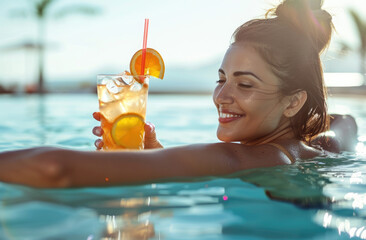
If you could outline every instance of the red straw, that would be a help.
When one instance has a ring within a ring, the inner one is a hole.
[[[144,32],[143,44],[142,53],[141,71],[141,75],[144,75],[145,73],[145,65],[146,53],[147,39],[148,31],[149,19],[145,19]]]

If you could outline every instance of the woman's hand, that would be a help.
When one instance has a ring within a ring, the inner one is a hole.
[[[339,145],[339,151],[347,151],[352,152],[354,151],[358,141],[357,137],[358,127],[356,122],[353,116],[349,115],[337,114],[331,114],[330,119],[330,130],[334,133]]]
[[[144,127],[145,132],[144,145],[144,149],[148,149],[163,148],[161,144],[156,138],[155,126],[151,123],[147,121]],[[100,137],[103,135],[103,131],[101,127],[99,126],[95,126],[92,131],[94,135]],[[98,139],[95,141],[95,145],[98,151],[99,150],[103,148],[104,143],[102,139]],[[94,112],[93,116],[95,120],[100,121],[100,112]]]
[[[351,115],[331,114],[330,117],[330,127],[329,131],[322,133],[317,136],[312,140],[312,144],[321,146],[325,150],[332,152],[339,153],[343,151],[353,152],[357,143],[357,128],[358,130],[357,124],[355,120]]]

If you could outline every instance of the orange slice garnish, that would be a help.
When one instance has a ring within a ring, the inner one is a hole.
[[[143,117],[138,114],[133,113],[124,114],[117,118],[114,122],[111,131],[111,135],[114,142],[118,145],[125,148],[132,149],[139,149],[142,145],[143,138],[144,134],[144,121]]]
[[[133,56],[130,62],[130,70],[131,74],[135,76],[138,75],[149,75],[158,78],[163,79],[165,70],[165,67],[164,62],[160,54],[155,50],[151,48],[147,48],[146,50],[145,67],[144,74],[141,74],[142,51],[142,49],[136,52]]]

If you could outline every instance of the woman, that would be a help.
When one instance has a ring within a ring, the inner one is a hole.
[[[192,145],[163,149],[156,139],[154,129],[151,125],[146,125],[146,148],[160,148],[141,151],[106,152],[86,152],[44,147],[4,153],[0,154],[0,181],[25,184],[35,187],[73,187],[130,184],[200,176],[220,176],[247,169],[273,166],[293,163],[298,159],[307,159],[349,149],[353,147],[343,143],[341,139],[348,143],[355,139],[357,129],[353,118],[345,116],[336,116],[331,126],[336,134],[331,135],[327,134],[329,119],[326,111],[325,92],[319,55],[330,41],[332,29],[331,15],[320,8],[323,3],[319,0],[310,1],[304,0],[286,0],[275,9],[269,11],[274,17],[249,21],[238,28],[233,35],[233,41],[226,53],[219,71],[219,79],[213,95],[213,99],[218,111],[219,121],[217,136],[222,143]],[[353,131],[347,132],[345,126]],[[101,134],[98,127],[96,133]]]

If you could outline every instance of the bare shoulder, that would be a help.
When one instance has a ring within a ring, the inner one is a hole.
[[[292,141],[286,141],[282,143],[281,143],[295,159],[300,159],[304,160],[306,159],[310,159],[321,156],[334,155],[329,151],[320,147],[316,147],[310,146],[306,143],[302,141],[298,140],[294,140]]]
[[[215,144],[210,144],[208,148],[214,148],[219,151],[223,153],[224,155],[238,163],[238,167],[241,169],[245,169],[265,167],[270,167],[274,166],[287,164],[291,164],[291,161],[286,154],[277,148],[267,144],[253,146],[249,146],[237,143],[217,143]]]
[[[280,165],[290,164],[295,161],[299,159],[310,159],[321,156],[333,156],[337,153],[335,153],[326,149],[319,148],[310,146],[306,143],[302,141],[298,140],[286,140],[282,141],[279,141],[274,144],[266,144],[254,146],[248,146],[240,144],[228,143],[219,143],[214,146],[219,146],[229,155],[234,159],[240,163],[241,168],[246,169],[253,168],[266,167],[270,167]]]
[[[351,152],[355,151],[355,147],[357,143],[357,133],[358,127],[355,119],[350,115],[346,115],[332,114],[330,120],[330,127],[329,131],[319,134],[312,142],[312,144],[317,145],[323,148],[324,150],[335,153],[339,153],[345,151]]]

